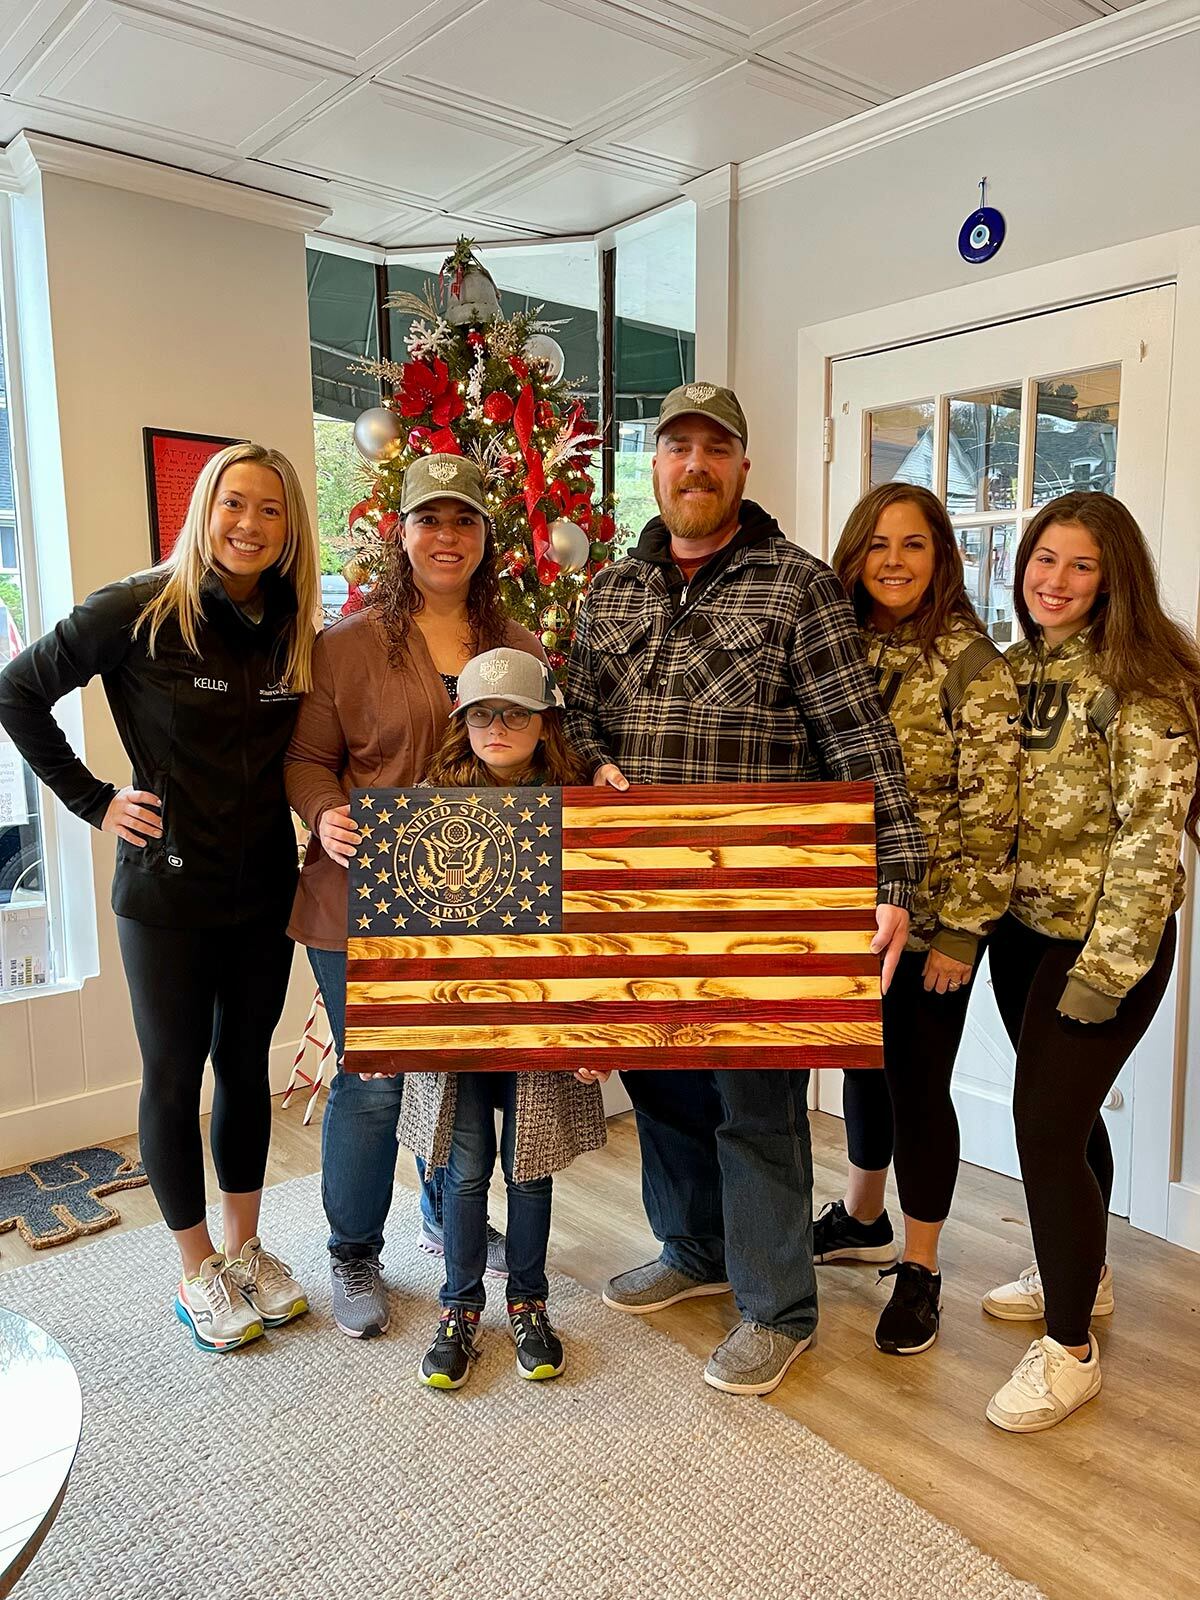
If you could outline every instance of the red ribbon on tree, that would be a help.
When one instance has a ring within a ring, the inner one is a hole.
[[[550,584],[560,571],[550,553],[550,542],[546,516],[538,505],[546,490],[543,460],[532,442],[535,413],[535,402],[532,387],[526,382],[518,399],[513,418],[513,429],[519,442],[526,467],[526,476],[523,495],[538,577],[543,584]],[[519,358],[512,358],[511,364],[515,365]]]

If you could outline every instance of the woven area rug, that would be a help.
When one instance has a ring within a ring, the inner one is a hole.
[[[485,1350],[466,1389],[449,1395],[419,1386],[414,1370],[435,1322],[440,1265],[409,1248],[418,1222],[414,1200],[399,1194],[388,1229],[393,1324],[387,1338],[352,1343],[332,1325],[317,1176],[267,1192],[263,1236],[291,1262],[310,1289],[311,1315],[228,1357],[200,1354],[172,1315],[173,1245],[161,1225],[119,1235],[0,1276],[0,1303],[31,1317],[60,1339],[76,1363],[84,1394],[84,1435],[64,1509],[18,1592],[21,1600],[199,1600],[262,1600],[456,1597],[502,1600],[710,1600],[1038,1600],[1039,1591],[1015,1579],[965,1539],[770,1405],[709,1390],[691,1356],[637,1319],[617,1315],[569,1278],[552,1281],[552,1309],[568,1343],[568,1372],[551,1384],[518,1379],[499,1295],[485,1314]]]

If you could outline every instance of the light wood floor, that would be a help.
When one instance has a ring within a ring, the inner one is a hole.
[[[1019,1184],[964,1165],[943,1254],[943,1333],[930,1353],[907,1360],[884,1356],[873,1347],[872,1330],[885,1293],[870,1267],[819,1268],[822,1297],[819,1337],[770,1401],[949,1523],[1056,1600],[1181,1600],[1200,1593],[1200,1258],[1113,1221],[1110,1256],[1116,1276],[1117,1313],[1097,1324],[1106,1373],[1104,1393],[1062,1427],[1026,1439],[1002,1434],[984,1421],[983,1406],[1041,1326],[994,1323],[979,1310],[979,1295],[1027,1265],[1031,1251]],[[556,1181],[552,1266],[597,1291],[610,1274],[646,1260],[655,1250],[641,1211],[636,1133],[628,1115],[610,1123],[610,1147],[583,1159]],[[731,1298],[688,1302],[650,1320],[702,1361],[736,1318]],[[301,1125],[302,1106],[278,1112],[269,1184],[310,1173],[319,1163],[319,1129]],[[844,1161],[840,1121],[813,1114],[817,1201],[839,1195]],[[126,1229],[158,1220],[148,1188],[114,1195]],[[0,1272],[39,1258],[12,1232],[0,1237]],[[413,1186],[412,1164],[401,1156],[398,1181]]]

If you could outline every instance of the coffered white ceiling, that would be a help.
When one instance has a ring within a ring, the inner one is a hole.
[[[728,161],[742,162],[936,81],[1134,5],[1140,0],[339,0],[0,0],[0,144],[23,129],[68,137],[332,207],[327,233],[382,246],[441,244],[463,230],[483,239],[592,232],[677,197],[682,184]]]

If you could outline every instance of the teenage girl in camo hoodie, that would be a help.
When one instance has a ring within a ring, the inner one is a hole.
[[[989,955],[995,997],[1016,1053],[1014,1105],[1017,1141],[1037,1261],[1021,1277],[986,1296],[984,1310],[1006,1320],[1046,1320],[1046,1335],[1036,1340],[986,1410],[991,1422],[1011,1432],[1048,1429],[1100,1391],[1100,1362],[1089,1318],[1113,1310],[1112,1276],[1105,1262],[1106,1225],[1114,1165],[1100,1109],[1115,1079],[1152,1020],[1169,980],[1176,943],[1175,916],[1186,887],[1179,857],[1183,834],[1198,839],[1197,751],[1200,657],[1194,637],[1162,611],[1150,549],[1131,514],[1118,500],[1096,493],[1074,493],[1043,506],[1024,533],[1015,562],[1014,602],[1026,639],[1008,652],[1022,701],[1022,754],[1016,875],[1010,909],[993,936]]]
[[[928,848],[928,866],[915,898],[906,948],[883,1003],[884,1070],[845,1073],[844,1106],[851,1174],[846,1197],[827,1206],[814,1225],[814,1260],[892,1262],[897,1254],[883,1198],[892,1155],[904,1218],[904,1251],[874,1337],[881,1351],[913,1355],[933,1345],[940,1321],[939,1236],[951,1206],[959,1160],[959,1131],[949,1086],[971,995],[969,985],[987,936],[1005,911],[1012,883],[1017,793],[1018,701],[1009,666],[987,635],[968,597],[952,525],[942,504],[928,489],[892,482],[871,490],[851,512],[832,562],[857,611],[865,654],[900,740],[911,798]]]
[[[610,1073],[583,1068],[577,1071],[410,1073],[405,1079],[398,1137],[434,1169],[445,1168],[443,1212],[446,1274],[438,1330],[418,1369],[421,1381],[433,1388],[455,1389],[465,1384],[478,1349],[478,1326],[485,1299],[487,1193],[497,1154],[495,1111],[503,1112],[499,1152],[507,1189],[507,1309],[519,1376],[528,1379],[554,1378],[564,1370],[563,1346],[546,1312],[546,1259],[550,1228],[553,1172],[565,1168],[580,1153],[604,1145],[606,1132],[600,1085]],[[519,650],[497,648],[473,658],[462,671],[449,727],[426,773],[426,783],[449,787],[508,787],[586,783],[584,768],[566,741],[561,725],[562,693],[547,666]]]

